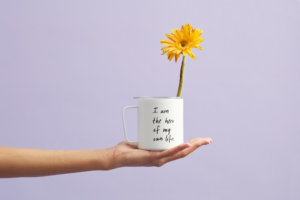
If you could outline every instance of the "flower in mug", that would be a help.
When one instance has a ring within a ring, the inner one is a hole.
[[[204,41],[204,38],[199,37],[202,35],[203,30],[198,29],[195,29],[189,24],[182,25],[181,30],[180,31],[177,27],[176,29],[177,30],[171,29],[173,33],[167,33],[166,36],[172,41],[166,40],[161,40],[160,43],[164,45],[168,45],[169,46],[165,47],[162,48],[163,52],[162,54],[163,56],[166,52],[168,57],[170,61],[175,57],[175,61],[176,63],[178,59],[178,57],[179,59],[181,52],[185,58],[186,54],[188,54],[191,58],[196,59],[196,58],[191,49],[192,48],[197,48],[201,50],[204,50],[198,44]]]
[[[186,25],[182,25],[181,30],[180,30],[176,28],[176,30],[172,29],[171,29],[173,33],[169,34],[168,32],[166,35],[171,41],[167,40],[161,40],[160,43],[164,45],[167,45],[167,47],[163,47],[162,50],[163,51],[162,55],[163,55],[167,53],[167,55],[170,62],[175,56],[175,62],[178,62],[177,61],[180,56],[180,54],[183,54],[183,57],[181,67],[180,76],[180,80],[177,93],[177,97],[180,97],[181,95],[182,88],[183,84],[184,72],[186,56],[188,54],[191,58],[196,59],[196,58],[191,49],[192,48],[197,48],[201,50],[204,50],[198,44],[204,41],[204,38],[199,37],[201,36],[203,31],[199,29],[195,29],[189,24],[184,24]]]

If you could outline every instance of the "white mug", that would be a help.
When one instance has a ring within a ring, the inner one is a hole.
[[[128,106],[123,109],[123,121],[125,137],[128,142],[137,142],[139,149],[158,151],[172,148],[183,143],[184,140],[183,135],[183,99],[179,97],[135,97],[138,101],[138,106]],[[130,141],[127,136],[124,113],[127,108],[138,108],[138,141]]]

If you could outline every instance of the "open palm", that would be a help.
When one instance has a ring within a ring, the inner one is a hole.
[[[171,149],[166,150],[162,151],[150,151],[139,149],[137,147],[137,143],[129,143],[124,141],[119,143],[118,145],[110,149],[110,153],[112,156],[114,166],[111,168],[115,168],[127,166],[155,166],[159,167],[165,164],[165,163],[185,157],[198,148],[203,145],[209,144],[212,140],[209,138],[197,138],[188,142],[177,146]]]

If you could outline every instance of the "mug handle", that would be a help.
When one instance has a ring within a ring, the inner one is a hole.
[[[124,114],[126,109],[131,108],[138,108],[138,106],[128,106],[124,108],[122,113],[123,119],[123,124],[125,137],[127,142],[133,143],[137,143],[137,141],[132,141],[128,139],[127,134],[125,122],[125,115]]]

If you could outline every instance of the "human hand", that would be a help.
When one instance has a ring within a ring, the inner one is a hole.
[[[111,148],[88,150],[48,150],[36,149],[22,148],[0,147],[0,178],[25,177],[31,177],[55,175],[62,174],[98,170],[108,170],[120,167],[131,166],[155,166],[159,167],[168,162],[184,157],[188,155],[199,147],[208,144],[212,141],[210,138],[198,138],[168,150],[160,151],[150,151],[138,149],[136,143],[121,142],[116,146]]]
[[[188,155],[194,151],[202,145],[207,145],[213,141],[209,138],[197,138],[188,142],[177,146],[171,149],[166,150],[162,151],[150,151],[139,149],[137,147],[137,143],[129,143],[124,141],[119,143],[117,146],[108,149],[107,155],[110,164],[109,169],[120,168],[118,167],[135,166],[155,166],[159,167],[171,161],[179,159],[184,157]]]

